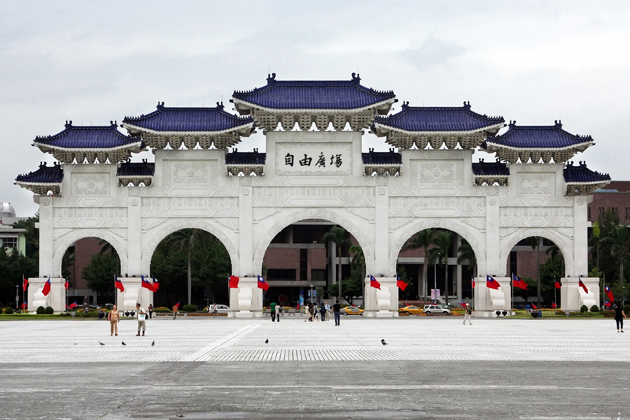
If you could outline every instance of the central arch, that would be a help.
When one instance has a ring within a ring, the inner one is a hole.
[[[206,222],[195,220],[187,220],[185,221],[178,221],[168,225],[155,234],[143,250],[142,257],[142,274],[150,274],[150,266],[152,256],[160,242],[169,235],[177,231],[184,229],[201,229],[215,236],[225,247],[228,252],[232,266],[232,273],[239,273],[239,259],[238,252],[234,244],[222,230],[212,224]]]
[[[390,251],[388,265],[390,272],[396,273],[396,267],[399,254],[407,240],[417,233],[426,229],[432,229],[439,228],[449,230],[456,233],[466,240],[471,246],[477,259],[478,274],[482,275],[486,275],[486,256],[484,248],[479,242],[475,235],[463,226],[453,222],[445,220],[426,220],[414,223],[398,237],[390,247]]]
[[[255,273],[262,273],[262,268],[264,255],[273,238],[283,230],[287,226],[305,219],[321,219],[333,222],[347,230],[359,243],[364,253],[367,273],[374,271],[374,254],[372,242],[369,239],[359,228],[347,219],[335,212],[324,210],[304,210],[293,213],[274,224],[272,228],[267,231],[259,243],[254,256],[253,267]]]
[[[500,267],[507,267],[508,258],[512,249],[521,241],[530,237],[541,237],[549,240],[555,243],[561,252],[565,262],[565,276],[578,276],[573,272],[574,268],[574,260],[572,248],[560,235],[549,229],[522,229],[513,234],[501,243]]]

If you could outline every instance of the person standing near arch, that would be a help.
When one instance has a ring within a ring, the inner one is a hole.
[[[275,310],[276,306],[276,304],[273,300],[270,305],[270,313],[272,322],[275,322],[276,316]]]
[[[338,299],[337,299],[335,304],[333,306],[334,318],[335,322],[335,326],[339,326],[340,324],[341,306]]]

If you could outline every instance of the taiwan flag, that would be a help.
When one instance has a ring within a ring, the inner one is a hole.
[[[462,307],[466,307],[466,303],[462,300],[460,303],[461,308]]]
[[[397,282],[397,287],[404,291],[409,284],[401,280],[399,276],[398,275],[396,276]]]
[[[28,286],[28,280],[27,278],[23,276],[23,291],[26,291]]]
[[[554,285],[556,289],[561,289],[561,285],[559,281],[555,281]]]
[[[21,306],[22,309],[27,309],[27,302],[23,302]]]
[[[557,306],[555,302],[552,301],[552,306],[551,304],[552,309],[556,309]]]
[[[69,286],[69,282],[67,278],[65,281],[65,289],[68,290]]]
[[[472,287],[474,290],[475,286],[475,278],[473,277],[471,278],[472,282]]]
[[[513,286],[524,290],[528,290],[528,287],[525,281],[521,279],[514,274],[512,274],[512,282]]]
[[[259,275],[258,278],[258,288],[262,289],[265,291],[267,291],[268,290],[270,286],[269,285],[262,276]]]
[[[609,286],[607,285],[605,285],[605,292],[607,296],[611,303],[612,301],[613,303],[614,299],[613,294]]]
[[[125,290],[122,282],[116,275],[115,278],[115,288],[119,290],[120,292],[124,292],[124,290]]]
[[[74,302],[69,305],[69,309],[73,309],[77,307],[77,303],[76,301]]]
[[[532,309],[537,310],[537,309],[536,305],[532,303],[531,307],[532,305]]]
[[[230,275],[228,280],[229,286],[229,288],[238,288],[239,281],[239,277],[234,276]]]
[[[42,293],[45,295],[43,296],[48,296],[51,290],[51,284],[50,279],[48,279],[43,288]]]
[[[178,308],[179,308],[180,304],[181,301],[178,301],[174,306]]]
[[[500,288],[500,284],[493,278],[487,275],[487,287],[493,289],[497,290]]]
[[[376,288],[380,290],[380,284],[371,274],[370,277],[370,283],[371,287]]]
[[[612,306],[611,302],[610,302],[606,300],[604,306],[606,307],[610,307]]]
[[[159,290],[159,282],[156,278],[152,278],[153,282],[153,284],[152,285],[155,291]]]
[[[584,291],[584,292],[588,294],[589,292],[587,288],[584,283],[583,283],[581,279],[579,279],[579,287],[581,287]]]
[[[143,275],[141,275],[142,283],[142,287],[147,289],[151,291],[151,292],[155,292],[155,290],[153,287],[152,283],[147,280]]]

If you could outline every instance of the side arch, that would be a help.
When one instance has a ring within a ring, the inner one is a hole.
[[[112,234],[107,230],[101,229],[78,229],[64,235],[55,241],[55,251],[53,259],[53,277],[61,277],[62,267],[62,259],[67,249],[75,242],[81,239],[94,237],[107,241],[116,251],[120,259],[121,267],[121,273],[126,273],[128,269],[128,256],[126,244],[119,239],[119,237]]]
[[[511,251],[517,243],[529,237],[542,237],[552,241],[557,245],[561,252],[565,262],[565,275],[570,276],[574,276],[573,270],[574,268],[574,260],[572,244],[568,244],[560,235],[552,230],[544,229],[522,229],[507,237],[501,243],[501,250],[500,261],[501,267],[506,267],[509,255]]]
[[[470,244],[475,254],[477,261],[478,272],[481,276],[486,274],[486,257],[485,248],[473,233],[465,227],[459,224],[445,220],[426,220],[413,223],[409,228],[399,235],[390,248],[389,263],[390,272],[395,273],[399,253],[406,242],[410,238],[416,233],[426,229],[431,229],[440,228],[449,230],[458,234]]]
[[[155,234],[144,248],[142,254],[142,274],[150,274],[150,269],[151,259],[159,243],[169,235],[177,231],[184,229],[201,229],[215,236],[225,247],[229,254],[232,266],[232,272],[235,273],[239,272],[239,258],[237,249],[234,244],[222,230],[212,224],[206,222],[195,220],[187,220],[173,222],[164,227]]]
[[[253,267],[256,274],[262,272],[263,259],[266,251],[273,238],[278,234],[286,227],[292,224],[305,219],[323,219],[333,222],[347,230],[359,243],[364,253],[367,273],[374,272],[374,254],[373,245],[369,238],[355,225],[347,219],[335,212],[317,209],[299,211],[291,214],[285,217],[274,224],[272,228],[267,231],[259,243],[254,254]]]

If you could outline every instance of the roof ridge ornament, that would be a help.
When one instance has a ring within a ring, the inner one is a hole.
[[[269,85],[275,83],[276,79],[276,73],[271,73],[271,75],[268,74],[267,80],[267,84]]]
[[[66,119],[65,128],[69,128],[72,127],[72,120],[69,121],[67,120]]]
[[[464,101],[463,104],[463,108],[467,109],[468,110],[472,109],[471,108],[470,101]]]
[[[158,102],[157,107],[155,107],[159,110],[163,110],[165,107],[165,102]]]
[[[554,123],[556,128],[562,128],[562,124],[561,120],[555,120]]]
[[[403,110],[407,110],[409,107],[409,101],[404,101],[401,106]]]
[[[224,108],[223,102],[222,101],[220,102],[216,102],[217,106],[216,109],[219,110],[223,110]]]
[[[361,79],[359,73],[354,73],[353,71],[352,76],[352,81],[358,84],[360,83]]]

